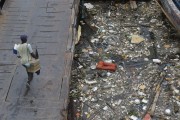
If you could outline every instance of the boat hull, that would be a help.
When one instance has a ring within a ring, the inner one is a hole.
[[[163,11],[173,25],[179,32],[180,30],[180,11],[177,6],[173,0],[160,0],[157,2],[160,2],[160,6],[161,6]]]

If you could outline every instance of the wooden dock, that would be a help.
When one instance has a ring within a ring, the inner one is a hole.
[[[3,15],[0,15],[0,120],[66,120],[66,113],[68,102],[69,85],[70,79],[71,65],[72,61],[75,36],[75,29],[72,27],[76,20],[77,12],[78,8],[79,0],[6,0],[3,10]],[[15,43],[20,43],[20,35],[27,34],[28,36],[28,43],[32,43],[31,44],[33,48],[38,47],[41,65],[41,73],[39,76],[35,75],[33,80],[31,83],[31,88],[27,93],[26,89],[27,75],[25,70],[20,63],[19,59],[13,54],[12,49]]]

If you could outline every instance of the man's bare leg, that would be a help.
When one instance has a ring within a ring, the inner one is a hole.
[[[29,72],[27,72],[28,76],[28,80],[26,86],[26,87],[30,87],[30,84],[33,79],[33,73]]]

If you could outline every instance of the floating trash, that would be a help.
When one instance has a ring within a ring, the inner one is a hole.
[[[166,115],[171,115],[171,110],[170,109],[166,109],[165,112]]]
[[[156,63],[161,63],[161,60],[159,59],[153,59],[153,62]]]
[[[140,104],[140,100],[139,99],[135,99],[135,101],[133,101],[137,104]]]
[[[148,100],[144,99],[142,99],[142,102],[147,104],[148,102]]]
[[[81,115],[79,117],[82,119],[88,119],[99,120],[103,119],[114,120],[120,119],[133,120],[140,120],[143,114],[144,116],[143,120],[148,120],[152,119],[150,115],[144,112],[149,111],[149,108],[153,103],[153,99],[156,95],[157,85],[161,82],[161,91],[155,107],[156,108],[152,116],[162,117],[162,119],[166,119],[179,120],[180,116],[179,110],[180,102],[179,92],[180,84],[179,80],[180,66],[179,44],[177,38],[173,37],[175,32],[171,26],[165,18],[163,18],[161,10],[154,0],[136,2],[137,7],[135,11],[132,5],[128,0],[123,4],[116,1],[91,2],[85,6],[85,10],[79,10],[84,13],[86,17],[80,21],[81,27],[81,37],[75,47],[75,52],[72,70],[71,82],[70,89],[71,87],[70,95],[77,101],[73,105]],[[167,104],[169,106],[170,114],[166,110]]]
[[[131,43],[133,43],[137,44],[142,42],[143,40],[144,42],[144,38],[138,35],[132,35]]]
[[[137,117],[133,115],[129,117],[131,118],[130,119],[134,120],[138,120],[138,117]]]
[[[96,69],[96,65],[91,65],[91,69]]]
[[[85,80],[86,83],[89,84],[96,84],[98,82],[94,80],[92,81]]]
[[[143,108],[142,108],[144,111],[147,110],[147,106],[143,106]]]
[[[108,111],[108,107],[106,106],[102,109],[106,111],[107,109]]]
[[[96,38],[91,40],[92,43],[97,42],[100,40]]]
[[[84,6],[86,6],[87,9],[93,9],[94,7],[95,6],[90,3],[85,3]]]

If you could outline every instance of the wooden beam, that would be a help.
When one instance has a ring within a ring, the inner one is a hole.
[[[137,9],[137,5],[135,0],[130,0],[130,5],[132,9]]]

